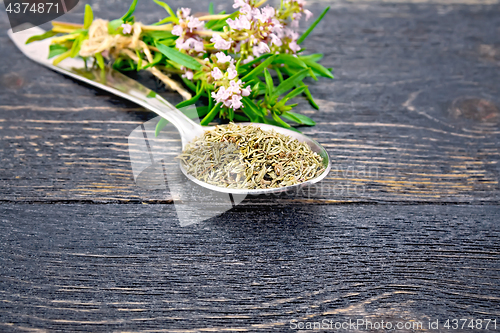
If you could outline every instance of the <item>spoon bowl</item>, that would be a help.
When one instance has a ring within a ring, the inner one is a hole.
[[[196,178],[187,172],[182,163],[180,163],[180,169],[187,178],[199,185],[212,190],[227,193],[235,194],[256,195],[267,194],[291,191],[298,188],[316,183],[320,181],[326,177],[331,169],[331,165],[328,153],[318,142],[300,133],[284,128],[268,124],[254,123],[247,123],[243,122],[238,124],[258,127],[265,131],[269,131],[273,130],[277,132],[291,137],[307,144],[313,152],[315,152],[321,156],[324,169],[325,169],[320,175],[313,179],[294,185],[275,188],[259,189],[241,189],[220,187],[206,183]],[[214,128],[212,127],[202,127],[203,132]]]
[[[50,39],[26,44],[27,40],[33,36],[43,34],[44,30],[39,27],[35,27],[16,33],[9,30],[8,35],[18,48],[30,59],[51,69],[136,103],[166,119],[174,125],[180,133],[183,150],[186,145],[197,137],[202,136],[205,131],[213,129],[215,127],[205,127],[198,124],[189,118],[162,97],[134,80],[110,68],[104,70],[96,69],[87,69],[82,59],[70,58],[66,59],[55,66],[48,58]],[[283,192],[299,187],[319,182],[329,173],[331,166],[327,151],[318,143],[314,140],[297,132],[273,125],[256,123],[242,123],[240,124],[255,126],[267,131],[273,130],[291,137],[308,144],[311,149],[322,157],[324,170],[322,174],[313,179],[295,185],[265,189],[238,189],[221,187],[208,184],[187,173],[181,162],[180,168],[187,178],[204,188],[223,193],[256,195]]]

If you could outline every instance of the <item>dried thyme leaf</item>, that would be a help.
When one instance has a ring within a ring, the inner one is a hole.
[[[248,189],[256,189],[277,188],[301,183],[315,178],[321,174],[324,170],[321,157],[310,149],[308,145],[286,135],[272,131],[266,131],[254,126],[246,126],[230,123],[231,124],[218,126],[213,130],[205,132],[203,136],[196,139],[187,145],[185,150],[178,157],[188,173],[198,179],[212,185],[229,188]]]

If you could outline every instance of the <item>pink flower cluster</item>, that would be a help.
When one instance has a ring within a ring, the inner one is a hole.
[[[282,43],[282,46],[279,51],[282,52],[295,54],[301,49],[297,42],[299,35],[294,29],[298,28],[300,20],[304,14],[307,22],[313,15],[312,12],[304,8],[306,1],[304,0],[284,0],[277,14],[284,27],[281,31],[277,33],[278,37]]]
[[[194,72],[191,70],[190,70],[183,66],[181,66],[181,70],[185,73],[180,76],[189,80],[192,80],[194,76]]]
[[[279,40],[280,39],[281,43],[279,46],[283,45],[283,41],[288,45],[288,49],[285,49],[283,52],[288,53],[290,49],[293,53],[296,53],[301,50],[301,47],[297,44],[297,40],[299,37],[298,33],[293,30],[289,28],[284,28],[278,35]]]
[[[122,31],[123,33],[124,34],[131,34],[133,29],[132,25],[128,24],[129,23],[125,23],[120,26],[124,29]]]
[[[200,21],[196,18],[194,16],[190,16],[191,9],[187,8],[183,8],[177,12],[177,15],[179,20],[178,24],[174,25],[171,33],[179,37],[176,41],[176,47],[180,50],[185,50],[189,53],[194,50],[194,52],[199,53],[204,53],[205,51],[203,40],[202,38],[195,34],[196,30],[204,28],[204,23]]]
[[[292,21],[291,26],[294,28],[298,28],[300,19],[301,19],[303,13],[305,15],[306,19],[306,21],[310,19],[313,15],[314,14],[310,11],[304,8],[306,1],[304,0],[284,0],[285,4],[289,5],[289,6],[297,8],[295,12],[292,15]]]
[[[299,21],[303,15],[308,19],[313,15],[310,11],[304,8],[306,0],[283,0],[278,10],[268,5],[262,9],[255,6],[256,0],[234,0],[233,8],[239,9],[239,15],[235,18],[231,18],[226,21],[230,29],[223,32],[213,32],[210,42],[214,43],[214,48],[218,50],[227,50],[232,53],[240,53],[245,64],[266,53],[288,53],[295,54],[301,50],[297,42],[298,35],[294,28],[298,27]],[[173,25],[172,34],[179,37],[176,41],[176,49],[185,50],[189,55],[200,56],[206,51],[204,41],[199,31],[204,28],[204,23],[192,16],[190,8],[181,8],[177,13],[178,23]],[[130,33],[132,26],[124,25],[123,33]]]
[[[212,92],[212,96],[216,101],[218,103],[223,103],[224,106],[231,108],[235,110],[240,108],[244,105],[241,101],[242,97],[249,96],[251,92],[251,87],[242,88],[243,82],[238,79],[238,74],[234,64],[234,60],[231,56],[225,55],[222,51],[216,54],[217,59],[216,66],[214,66],[210,74],[214,81],[214,85],[219,88],[217,91]],[[224,74],[220,67],[227,67]]]
[[[247,58],[245,62],[248,62],[261,55],[270,52],[269,44],[273,45],[281,46],[281,42],[278,36],[282,32],[283,26],[277,18],[275,9],[269,5],[261,9],[251,6],[248,0],[235,0],[233,8],[239,8],[240,16],[234,19],[228,19],[227,22],[230,28],[237,32],[247,32],[249,38],[239,43],[234,50],[238,52],[241,47],[241,43],[248,43],[252,50],[252,55]]]
[[[233,8],[239,9],[239,15],[235,18],[231,18],[226,21],[230,29],[223,34],[215,33],[210,41],[214,43],[214,47],[219,50],[228,50],[235,53],[240,53],[243,58],[243,63],[247,63],[263,54],[272,52],[289,53],[295,54],[301,49],[297,42],[298,35],[294,28],[298,27],[299,21],[304,14],[308,20],[312,15],[311,11],[304,9],[305,0],[284,0],[281,7],[277,10],[269,5],[263,8],[257,8],[255,5],[256,0],[234,0]]]
[[[218,33],[214,33],[213,36],[210,41],[216,44],[213,46],[217,49],[222,50],[227,50],[231,47],[232,43],[232,41],[231,40],[227,41],[221,37]]]
[[[312,16],[312,13],[304,8],[305,0],[283,0],[280,7],[276,9],[268,5],[262,8],[256,7],[257,0],[234,0],[233,8],[239,9],[239,15],[226,21],[230,29],[224,28],[223,32],[212,32],[210,41],[216,50],[226,50],[230,53],[239,54],[242,59],[242,63],[247,63],[266,53],[289,53],[294,54],[302,50],[297,42],[299,35],[294,29],[303,15],[308,19]],[[250,87],[243,88],[244,84],[238,77],[234,59],[223,52],[218,52],[205,59],[203,78],[214,85],[212,96],[217,102],[235,110],[243,107],[242,98],[250,95],[251,91]],[[191,15],[191,9],[182,7],[177,13],[178,22],[174,24],[171,33],[178,37],[175,43],[178,50],[185,50],[188,54],[199,57],[207,51],[211,53],[210,47],[205,50],[206,41],[202,36],[206,36],[207,31],[201,32],[205,27],[203,22]],[[195,77],[195,72],[181,66],[182,77],[191,80]],[[132,26],[124,25],[123,33],[131,33]]]

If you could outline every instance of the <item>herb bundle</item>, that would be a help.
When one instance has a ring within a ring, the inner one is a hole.
[[[206,125],[218,116],[229,121],[247,121],[270,124],[293,129],[287,121],[302,125],[315,125],[314,121],[306,116],[290,111],[298,104],[286,104],[294,97],[303,94],[314,108],[318,108],[303,80],[308,77],[316,80],[320,77],[333,78],[331,71],[318,63],[323,54],[302,55],[304,50],[300,45],[326,14],[328,7],[320,15],[300,37],[297,31],[301,18],[309,19],[314,15],[304,7],[305,0],[281,0],[279,5],[275,8],[265,4],[266,0],[235,0],[233,6],[237,10],[230,14],[224,12],[216,13],[211,3],[208,15],[191,15],[190,8],[182,8],[174,12],[164,1],[152,0],[165,9],[169,16],[149,26],[135,21],[133,14],[138,1],[134,0],[127,13],[118,19],[110,21],[95,18],[90,6],[86,5],[83,25],[52,21],[53,29],[41,35],[30,38],[27,43],[52,37],[49,58],[55,57],[54,65],[69,57],[80,57],[103,69],[108,65],[120,71],[149,71],[167,86],[181,94],[185,100],[177,105],[178,109],[197,103],[198,115],[202,117],[201,124]],[[158,124],[156,134],[168,123],[163,118]],[[176,81],[171,77],[177,77],[183,82]]]
[[[212,185],[229,188],[248,189],[257,189],[276,188],[298,184],[315,178],[325,171],[320,155],[312,151],[308,145],[289,136],[273,131],[266,131],[254,126],[230,123],[230,124],[216,126],[214,130],[206,131],[202,137],[197,138],[188,144],[182,153],[178,157],[188,173],[200,180]]]

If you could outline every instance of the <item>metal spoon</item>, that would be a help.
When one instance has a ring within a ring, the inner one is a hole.
[[[73,78],[104,90],[136,103],[170,121],[179,130],[182,141],[182,149],[195,138],[201,136],[204,132],[214,128],[201,126],[190,119],[164,99],[136,81],[108,67],[104,72],[100,70],[87,70],[83,59],[69,58],[54,66],[48,58],[50,39],[31,43],[26,45],[26,41],[32,36],[43,34],[44,30],[38,27],[34,27],[17,33],[8,30],[8,35],[15,44],[27,57],[36,62]],[[318,153],[323,159],[325,170],[322,174],[311,180],[295,185],[277,188],[263,189],[236,189],[214,186],[199,180],[187,173],[180,162],[180,168],[187,178],[201,186],[218,192],[236,194],[250,194],[254,195],[276,193],[290,190],[291,188],[315,183],[325,178],[331,168],[330,161],[327,151],[318,143],[305,135],[280,127],[266,124],[250,123],[242,123],[246,125],[258,126],[264,130],[273,130],[297,139],[308,144],[314,152]]]

